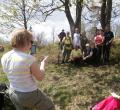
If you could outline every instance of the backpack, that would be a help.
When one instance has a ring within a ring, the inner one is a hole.
[[[70,37],[65,37],[63,44],[64,42],[64,48],[67,49],[72,49],[72,42]]]

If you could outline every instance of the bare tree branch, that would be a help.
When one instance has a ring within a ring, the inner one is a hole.
[[[62,0],[59,1],[63,3],[63,5],[66,3]]]

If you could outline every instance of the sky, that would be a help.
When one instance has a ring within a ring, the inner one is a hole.
[[[42,22],[39,24],[33,25],[32,27],[33,31],[35,34],[40,33],[44,33],[45,37],[48,42],[53,40],[53,35],[55,38],[55,40],[58,40],[58,35],[61,31],[63,29],[66,31],[70,31],[68,22],[66,18],[64,13],[60,12],[56,12],[54,13],[49,17],[47,18],[46,22]]]
[[[33,29],[35,33],[39,33],[44,32],[45,38],[48,42],[51,41],[52,41],[53,37],[53,30],[54,32],[54,36],[56,40],[58,40],[58,36],[57,36],[61,31],[63,29],[66,31],[70,31],[69,26],[69,24],[66,17],[64,12],[61,12],[57,11],[55,12],[50,16],[48,17],[45,23],[41,23],[40,25],[37,24],[33,26]],[[87,24],[87,22],[85,22],[87,26],[85,27],[85,31],[89,31],[89,30],[93,24]],[[75,7],[73,7],[71,8],[72,16],[74,19],[75,17]],[[94,0],[95,2],[94,1],[95,5],[101,6],[100,5],[98,2],[101,0]],[[114,24],[117,23],[118,23],[119,19],[120,18],[116,18],[113,22]],[[97,23],[97,28],[101,29],[99,28],[101,28],[100,22]],[[115,3],[116,3],[120,2],[120,0],[116,0]],[[87,13],[86,8],[83,13],[85,13],[87,15],[86,13],[86,11]],[[88,16],[90,16],[91,13],[89,12]],[[113,25],[114,31],[115,29]]]
[[[54,34],[55,40],[58,40],[58,34],[62,31],[60,30],[65,29],[65,31],[69,31],[70,29],[69,30],[69,25],[65,15],[64,12],[61,12],[57,11],[55,12],[50,16],[49,16],[45,22],[43,22],[35,24],[35,23],[31,25],[33,32],[36,37],[37,34],[41,35],[39,34],[44,33],[44,40],[46,40],[46,42],[49,42],[53,40],[53,32]],[[5,40],[9,40],[9,35],[6,35],[1,34],[0,36],[1,38],[5,38]],[[6,36],[8,37],[6,39],[5,35]],[[1,0],[3,1],[5,0]]]

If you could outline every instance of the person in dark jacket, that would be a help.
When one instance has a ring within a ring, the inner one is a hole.
[[[111,29],[107,26],[106,25],[104,36],[103,50],[103,60],[104,64],[109,63],[110,54],[110,50],[112,42],[114,38],[114,35],[112,31],[109,30]]]
[[[81,39],[81,47],[82,53],[84,49],[85,51],[86,46],[85,45],[89,42],[86,36],[86,32],[84,32],[86,31],[82,32],[80,39]]]
[[[86,46],[86,48],[83,52],[83,61],[88,64],[90,64],[96,66],[97,66],[97,55],[96,57],[97,53],[96,55],[97,51],[97,50],[94,43],[90,43],[92,44],[87,43]]]
[[[63,45],[62,42],[64,37],[66,37],[66,32],[65,34],[64,29],[61,29],[63,30],[59,33],[58,38],[59,36],[59,41],[60,49],[62,50],[63,49]]]

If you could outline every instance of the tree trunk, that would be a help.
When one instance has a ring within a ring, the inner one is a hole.
[[[101,14],[101,22],[100,20],[102,28],[105,29],[106,26],[109,26],[110,27],[111,22],[111,18],[112,4],[112,0],[102,0]]]
[[[26,14],[25,10],[26,12],[25,7],[25,0],[22,0],[22,4],[23,8],[22,6],[22,12],[24,20],[23,23],[24,21],[24,28],[27,29],[27,22],[26,18]]]
[[[65,0],[65,5],[64,3],[65,9],[65,13],[69,23],[72,37],[73,37],[74,29],[74,22],[69,8],[69,0]]]
[[[69,0],[65,0],[64,7],[65,5],[65,13],[69,23],[72,37],[73,37],[74,31],[75,28],[79,28],[80,32],[81,30],[81,18],[82,6],[83,0],[76,0],[76,19],[74,23],[74,21],[71,14],[69,6],[70,2]]]
[[[106,23],[106,0],[102,0],[101,13],[101,18],[100,22],[101,22],[102,29],[105,29]]]
[[[77,0],[76,3],[76,15],[75,28],[78,28],[81,33],[81,20],[82,6],[83,0]]]
[[[112,0],[107,0],[107,4],[106,13],[107,14],[106,19],[106,25],[109,26],[110,29],[111,20],[111,16],[112,6]]]

